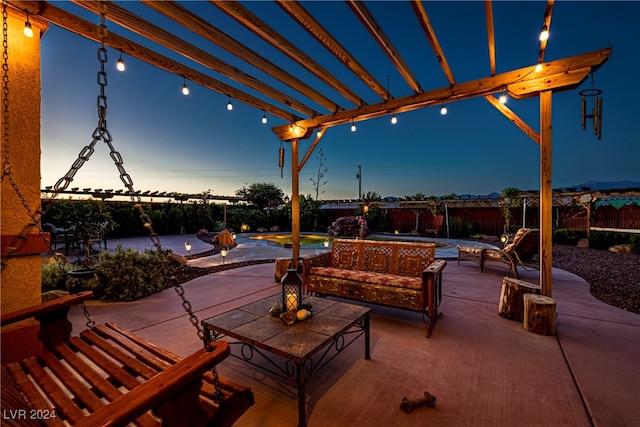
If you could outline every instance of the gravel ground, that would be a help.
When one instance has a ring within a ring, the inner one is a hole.
[[[573,273],[585,279],[591,285],[591,293],[598,299],[606,303],[624,310],[640,314],[640,254],[622,254],[589,248],[579,248],[571,246],[553,245],[553,266]],[[206,269],[183,266],[174,266],[172,272],[180,284],[200,276],[214,272],[212,269]],[[191,257],[207,256],[216,253],[216,248],[204,254],[199,254]],[[233,265],[226,265],[225,268],[233,268]]]
[[[583,278],[590,284],[592,295],[601,301],[624,310],[640,314],[640,254],[623,254],[589,248],[580,248],[569,246],[553,245],[553,266],[573,273]]]

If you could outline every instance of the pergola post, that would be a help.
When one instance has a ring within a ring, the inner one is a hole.
[[[299,255],[300,229],[300,218],[299,195],[299,175],[300,169],[298,161],[299,154],[298,151],[298,138],[291,139],[291,168],[292,172],[291,177],[291,187],[292,191],[291,202],[292,226],[292,264],[296,269]]]
[[[549,90],[540,92],[540,207],[539,211],[540,235],[540,284],[541,294],[550,297],[552,296],[552,211],[553,207],[552,196],[552,91]]]

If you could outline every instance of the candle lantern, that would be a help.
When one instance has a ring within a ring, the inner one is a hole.
[[[301,308],[302,298],[302,285],[303,281],[302,278],[295,269],[288,269],[286,275],[281,279],[282,289],[282,305],[283,311],[292,311],[296,312]]]

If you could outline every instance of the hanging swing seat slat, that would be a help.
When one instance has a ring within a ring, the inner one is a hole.
[[[43,349],[21,360],[4,362],[2,366],[2,413],[11,413],[22,408],[44,416],[55,414],[55,418],[47,417],[46,425],[98,426],[133,424],[143,426],[195,426],[202,425],[231,426],[253,403],[253,395],[250,389],[213,375],[211,370],[229,355],[228,342],[218,341],[196,352],[184,359],[112,323],[93,326],[72,337],[71,324],[67,318],[69,307],[91,297],[91,292],[84,292],[44,303],[37,306],[1,315],[2,327],[33,317],[41,323],[38,338],[43,343]]]

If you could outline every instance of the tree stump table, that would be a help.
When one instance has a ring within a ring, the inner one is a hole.
[[[505,277],[503,281],[499,305],[499,315],[505,318],[521,322],[523,321],[524,313],[524,305],[523,296],[526,294],[540,294],[540,286],[535,284],[516,279]]]
[[[286,274],[288,269],[293,267],[292,266],[291,258],[277,258],[275,264],[275,273],[274,277],[275,281],[279,283],[284,275]]]
[[[544,335],[555,335],[556,305],[556,301],[552,298],[546,296],[533,294],[527,294],[523,296],[524,306],[524,316],[523,325],[524,329],[537,334]]]

